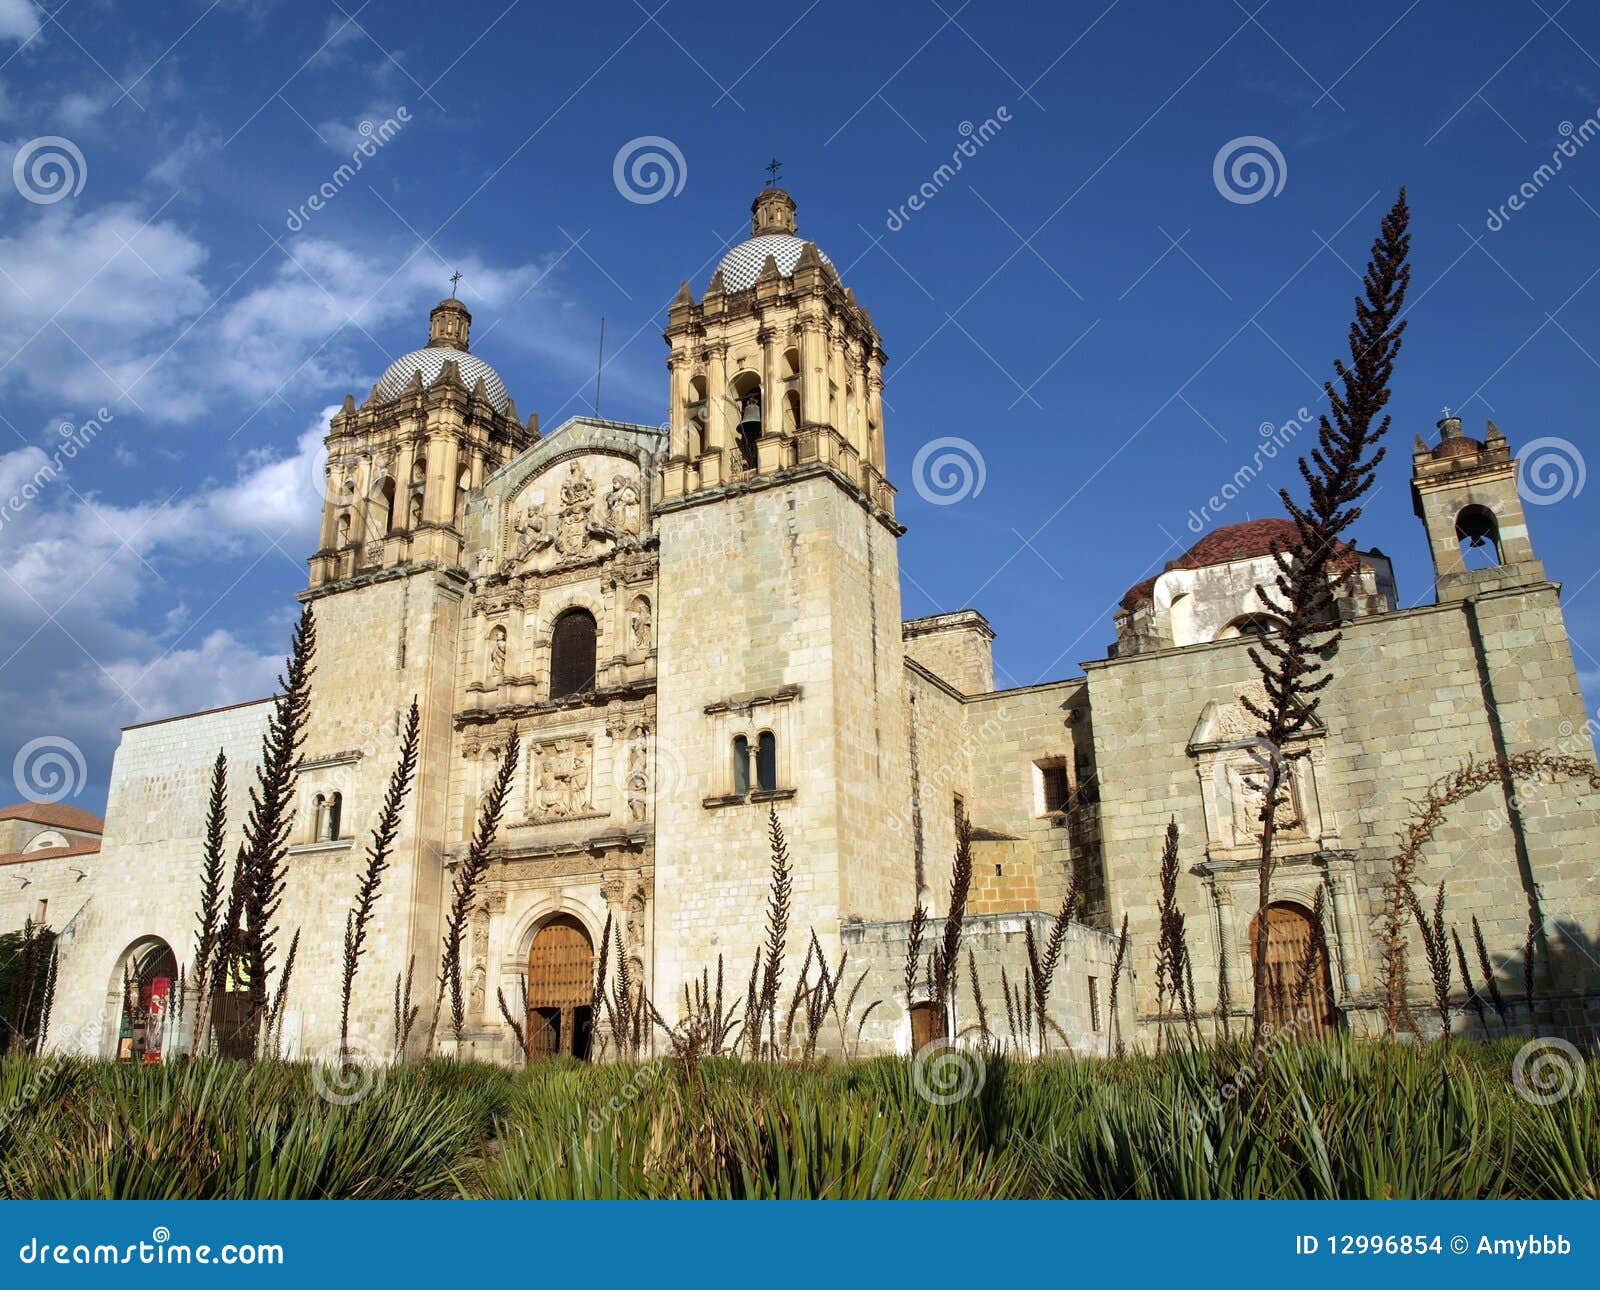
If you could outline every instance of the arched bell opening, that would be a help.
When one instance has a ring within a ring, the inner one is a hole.
[[[747,471],[755,471],[758,463],[757,444],[762,434],[763,416],[763,397],[760,379],[754,372],[744,372],[735,378],[730,388],[731,401],[737,410],[735,441],[741,467]]]
[[[1497,519],[1489,508],[1480,504],[1473,504],[1464,508],[1457,516],[1455,528],[1464,566],[1468,569],[1493,568],[1503,563]]]

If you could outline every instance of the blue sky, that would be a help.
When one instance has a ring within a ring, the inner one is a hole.
[[[1431,598],[1431,568],[1408,492],[1410,442],[1451,405],[1476,433],[1491,415],[1514,444],[1554,438],[1555,465],[1587,473],[1600,360],[1600,136],[1600,11],[1577,3],[1347,3],[1336,8],[1275,3],[846,4],[488,3],[0,1],[0,246],[0,768],[33,740],[70,740],[85,758],[78,804],[101,806],[118,725],[256,696],[270,689],[316,532],[316,448],[331,408],[425,338],[427,312],[459,268],[478,352],[547,428],[590,407],[599,318],[608,320],[602,414],[657,423],[665,417],[664,310],[684,277],[701,293],[722,248],[746,234],[749,204],[775,154],[801,220],[874,315],[889,354],[886,426],[900,509],[907,616],[976,605],[993,621],[1002,684],[1056,678],[1105,653],[1119,596],[1195,540],[1190,518],[1257,449],[1259,429],[1317,409],[1371,236],[1400,183],[1411,191],[1414,244],[1410,326],[1394,383],[1392,448],[1357,538],[1392,555],[1406,604]],[[1569,628],[1591,707],[1600,701],[1600,588],[1591,536],[1600,484],[1562,489],[1528,509],[1535,547],[1565,591]],[[954,504],[931,504],[916,489],[918,452],[948,436],[969,441],[981,460],[982,488]],[[671,143],[671,193],[632,201],[613,178],[618,153],[649,135]],[[1294,464],[1282,455],[1219,516],[1222,522],[1274,514]],[[1215,180],[1218,153],[1244,138],[1272,169],[1267,193]],[[302,209],[364,139],[387,138],[318,210]],[[946,182],[934,176],[965,139],[972,153]],[[1534,179],[1566,138],[1560,173]],[[1526,182],[1534,195],[1491,218]]]

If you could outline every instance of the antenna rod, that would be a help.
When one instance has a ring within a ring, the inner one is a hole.
[[[601,376],[603,369],[604,341],[605,327],[605,319],[603,315],[600,321],[599,346],[594,403],[594,417],[599,420]]]

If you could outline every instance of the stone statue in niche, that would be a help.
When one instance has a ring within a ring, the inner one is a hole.
[[[644,930],[645,901],[642,894],[636,891],[628,900],[626,915],[627,939],[629,946],[643,946]]]
[[[484,967],[478,966],[473,969],[472,982],[469,998],[469,1018],[481,1023],[485,1018],[486,988]]]
[[[579,739],[539,744],[535,749],[534,783],[531,797],[534,817],[545,820],[568,819],[591,812],[591,749],[589,739]]]
[[[630,635],[633,649],[647,652],[651,647],[653,635],[653,623],[650,602],[642,596],[635,599],[630,607],[629,620]]]
[[[647,816],[649,780],[648,765],[649,761],[647,736],[638,731],[629,748],[626,777],[626,796],[630,819],[635,823],[643,823]]]
[[[408,527],[412,530],[418,529],[422,521],[423,503],[423,495],[419,492],[412,495],[409,506]]]
[[[489,658],[489,676],[491,680],[498,681],[504,677],[507,659],[507,635],[504,627],[497,627],[491,632]]]

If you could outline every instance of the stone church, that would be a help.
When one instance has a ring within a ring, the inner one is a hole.
[[[972,822],[974,877],[965,941],[988,1003],[982,1019],[965,964],[952,1029],[1006,1038],[1001,977],[1021,981],[1029,926],[1041,940],[1073,874],[1087,898],[1067,940],[1050,1008],[1077,1051],[1148,1041],[1155,1027],[1158,866],[1168,819],[1181,826],[1180,886],[1201,1014],[1243,1022],[1251,1008],[1258,739],[1240,700],[1257,685],[1247,648],[1271,623],[1254,592],[1291,529],[1272,519],[1220,526],[1123,599],[1108,652],[1064,680],[996,691],[989,624],[975,609],[904,620],[882,397],[885,351],[872,317],[818,246],[798,235],[794,200],[772,187],[755,198],[751,236],[728,251],[698,299],[686,282],[667,312],[667,416],[660,427],[577,417],[548,432],[520,414],[501,375],[471,347],[469,310],[453,297],[431,311],[426,346],[395,359],[363,402],[348,396],[328,427],[326,506],[305,592],[319,624],[314,692],[281,925],[302,938],[281,1031],[286,1053],[326,1055],[337,1041],[341,936],[408,705],[421,705],[421,762],[353,998],[353,1036],[374,1055],[393,1052],[395,983],[414,963],[418,1001],[430,1012],[448,892],[501,747],[515,736],[521,763],[465,952],[468,1054],[522,1060],[499,1000],[524,1017],[530,1053],[589,1053],[596,1037],[589,996],[603,929],[668,1019],[679,1014],[685,984],[724,969],[729,999],[742,996],[768,898],[770,810],[787,831],[795,872],[788,980],[798,975],[809,931],[879,1005],[862,1033],[867,1050],[905,1052],[932,1032],[924,986],[903,984],[907,919],[918,900],[942,920],[959,816]],[[1412,456],[1414,505],[1437,572],[1433,602],[1403,609],[1388,559],[1374,549],[1347,552],[1343,643],[1317,724],[1283,751],[1289,771],[1266,971],[1309,962],[1316,1024],[1373,1030],[1382,1014],[1380,915],[1396,837],[1430,783],[1465,762],[1536,748],[1594,755],[1559,601],[1526,524],[1512,447],[1492,422],[1480,437],[1448,417]],[[61,949],[49,1042],[66,1050],[149,1058],[182,1043],[165,1002],[192,958],[208,772],[219,748],[228,754],[233,832],[242,822],[270,703],[265,700],[129,727],[122,733],[99,850],[46,847],[0,857],[0,914],[9,929],[46,906]],[[1530,914],[1539,928],[1542,992],[1600,1017],[1600,814],[1587,784],[1488,789],[1455,808],[1420,860],[1419,883],[1448,882],[1450,919],[1464,928],[1476,914],[1508,993],[1517,993]],[[1126,918],[1125,976],[1111,983]]]

